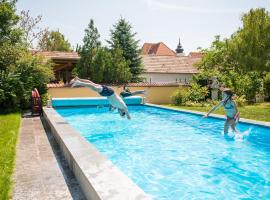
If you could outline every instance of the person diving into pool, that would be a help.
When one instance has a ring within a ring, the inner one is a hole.
[[[146,94],[146,90],[139,90],[132,92],[130,90],[125,84],[123,87],[123,90],[120,94],[121,97],[123,98],[136,95],[140,94],[144,94],[145,95]]]
[[[208,113],[203,116],[206,117],[207,117],[213,112],[222,106],[223,106],[227,117],[226,121],[224,125],[224,134],[228,134],[229,127],[231,126],[232,130],[236,132],[237,134],[241,134],[240,133],[236,128],[236,125],[238,122],[240,118],[240,114],[237,108],[236,104],[234,100],[234,95],[230,88],[221,88],[222,92],[223,100],[217,105],[212,108]]]
[[[97,84],[92,82],[92,81],[85,79],[81,79],[77,77],[75,77],[75,78],[71,80],[70,84],[72,84],[71,87],[82,86],[86,87],[98,93],[102,96],[107,97],[108,100],[110,104],[110,110],[117,108],[120,115],[120,116],[125,117],[126,115],[127,119],[131,119],[130,114],[129,116],[128,108],[124,101],[115,93],[113,89],[104,85]]]

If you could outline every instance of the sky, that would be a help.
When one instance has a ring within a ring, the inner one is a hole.
[[[241,26],[241,16],[252,8],[264,7],[270,12],[270,0],[45,0],[18,0],[17,9],[18,14],[22,10],[30,10],[30,16],[35,17],[38,15],[42,15],[41,27],[47,27],[51,30],[58,30],[65,35],[74,48],[77,44],[82,44],[82,40],[84,36],[84,31],[91,19],[93,19],[98,30],[101,36],[102,45],[108,45],[106,41],[110,38],[110,31],[115,23],[122,17],[129,21],[133,28],[132,30],[137,33],[136,38],[141,46],[146,42],[154,43],[163,42],[170,48],[175,50],[180,37],[182,46],[186,54],[192,51],[197,51],[198,47],[206,48],[210,47],[215,35],[219,35],[223,38],[229,37],[233,33]]]

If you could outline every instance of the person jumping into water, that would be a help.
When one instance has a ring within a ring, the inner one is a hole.
[[[128,108],[124,101],[115,93],[113,89],[104,85],[100,85],[92,82],[92,81],[85,79],[81,79],[77,77],[75,77],[75,78],[71,80],[72,87],[81,86],[83,86],[89,88],[94,91],[98,93],[102,96],[107,97],[108,100],[111,106],[110,105],[110,110],[112,110],[115,108],[117,108],[120,115],[120,116],[125,117],[125,116],[129,119],[131,119],[130,114],[129,116]]]
[[[208,113],[203,116],[206,117],[207,117],[213,112],[222,106],[223,106],[226,113],[227,118],[224,127],[224,134],[227,134],[228,132],[229,126],[231,126],[232,130],[238,133],[238,132],[235,127],[238,122],[240,118],[240,114],[238,110],[235,102],[233,98],[234,95],[232,91],[228,88],[221,88],[222,92],[223,100],[217,105],[212,108]]]
[[[123,88],[123,90],[120,94],[121,97],[123,98],[139,94],[144,94],[147,92],[144,90],[138,90],[133,92],[132,93],[126,85],[124,85]]]

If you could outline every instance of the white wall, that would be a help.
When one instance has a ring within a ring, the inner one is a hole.
[[[185,83],[185,81],[188,82],[190,82],[191,78],[192,78],[193,74],[178,74],[160,73],[145,73],[140,76],[144,78],[144,82],[153,82],[151,83],[158,82],[176,82],[176,79],[178,83],[179,82]]]

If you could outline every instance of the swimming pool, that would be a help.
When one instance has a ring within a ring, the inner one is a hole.
[[[243,132],[249,129],[250,135],[243,140],[236,140],[222,135],[224,120],[212,118],[203,119],[202,116],[146,106],[128,106],[132,117],[130,121],[119,117],[118,113],[109,113],[108,108],[84,107],[56,108],[56,111],[84,137],[90,142],[148,194],[154,199],[169,199],[173,200],[184,199],[270,199],[270,129],[265,127],[247,124],[239,124],[238,129]]]

